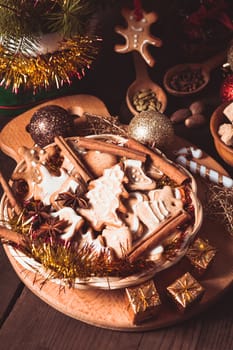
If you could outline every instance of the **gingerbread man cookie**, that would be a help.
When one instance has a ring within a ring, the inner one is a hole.
[[[150,28],[151,24],[157,21],[158,16],[155,12],[145,13],[143,10],[141,19],[138,19],[134,11],[123,7],[122,11],[122,15],[126,20],[128,25],[126,28],[118,26],[115,29],[116,32],[124,37],[126,41],[124,45],[119,44],[115,45],[115,51],[119,53],[127,53],[133,51],[138,51],[149,66],[154,67],[155,61],[148,49],[148,44],[158,47],[162,47],[162,41],[160,38],[152,36],[150,33]]]

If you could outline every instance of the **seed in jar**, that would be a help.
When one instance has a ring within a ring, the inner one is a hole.
[[[158,101],[156,94],[150,89],[142,89],[135,93],[132,100],[133,101],[133,105],[138,112],[150,110],[158,111],[160,110],[162,105],[160,101]]]
[[[177,73],[172,76],[169,82],[169,86],[174,90],[182,92],[191,92],[196,90],[205,83],[204,78],[202,72],[200,68],[196,69],[187,68]]]
[[[145,90],[140,92],[139,90],[138,98],[141,99],[145,99],[149,98],[153,96],[153,94],[152,90]]]

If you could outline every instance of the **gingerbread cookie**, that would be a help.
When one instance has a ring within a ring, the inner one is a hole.
[[[59,217],[60,220],[67,220],[69,224],[65,231],[60,237],[60,238],[66,242],[70,241],[72,238],[79,230],[83,224],[84,223],[84,219],[76,213],[73,209],[69,207],[66,207],[61,209],[56,212],[51,214],[54,217]]]
[[[106,242],[106,245],[114,250],[118,258],[123,258],[132,247],[132,235],[129,228],[125,224],[120,227],[107,226],[102,232],[102,235]]]
[[[164,186],[162,189],[148,192],[148,195],[154,209],[154,210],[157,214],[157,216],[161,218],[161,220],[169,214],[170,214],[178,210],[183,208],[183,203],[181,198],[178,198],[179,194],[180,193],[176,191],[170,186]]]
[[[147,228],[147,233],[153,231],[155,227],[157,227],[164,219],[178,210],[182,210],[183,206],[183,202],[181,198],[177,198],[176,194],[170,186],[164,186],[163,189],[152,190],[148,192],[148,198],[144,197],[145,198],[142,202],[137,203],[135,211],[138,217],[143,223]]]
[[[155,60],[150,53],[148,49],[148,44],[158,47],[162,47],[162,41],[161,39],[150,34],[150,27],[153,23],[157,21],[158,15],[154,12],[146,13],[142,10],[142,18],[138,19],[134,11],[123,7],[122,11],[122,15],[125,19],[127,23],[127,27],[126,28],[118,26],[115,28],[115,32],[121,35],[125,38],[125,45],[115,45],[115,51],[119,53],[127,53],[135,50],[139,52],[145,61],[149,66],[153,67],[155,63]]]
[[[142,191],[155,189],[156,185],[156,183],[154,180],[147,176],[144,170],[144,166],[142,162],[137,160],[128,159],[124,161],[125,171],[125,173],[128,179],[127,187],[131,190],[140,190]]]
[[[112,154],[100,152],[99,151],[89,150],[84,154],[83,159],[88,168],[95,177],[99,177],[103,175],[104,170],[113,166],[118,162],[117,156],[116,156]]]
[[[143,194],[139,192],[131,192],[133,193],[129,193],[129,197],[127,199],[124,203],[125,206],[127,211],[125,213],[121,213],[121,217],[123,221],[129,228],[131,233],[132,233],[132,237],[133,241],[137,240],[139,238],[143,235],[144,231],[144,226],[140,220],[136,213],[136,208],[138,204],[139,203],[144,201],[145,199],[145,194]]]
[[[79,213],[86,218],[92,227],[97,231],[101,231],[104,227],[109,226],[121,227],[123,223],[119,217],[117,211],[125,210],[121,202],[121,197],[129,196],[124,187],[124,183],[126,180],[125,174],[120,165],[121,164],[117,164],[109,169],[105,169],[103,176],[91,181],[89,187],[91,189],[87,192],[86,196],[89,201],[89,208],[85,209],[79,209]]]

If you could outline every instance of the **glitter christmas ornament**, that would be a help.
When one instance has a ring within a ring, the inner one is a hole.
[[[38,109],[32,116],[30,123],[26,127],[27,132],[29,132],[31,136],[34,141],[38,146],[43,147],[53,142],[55,136],[61,136],[65,137],[69,136],[73,126],[73,120],[67,110],[59,106],[55,105],[48,105]]]
[[[222,102],[226,102],[231,101],[233,100],[233,74],[229,74],[224,80],[220,88],[220,95]]]
[[[165,115],[159,112],[155,111],[144,111],[133,117],[129,124],[128,131],[128,135],[133,138],[142,143],[150,146],[154,146],[162,150],[166,150],[171,144],[174,138],[174,129],[172,124],[169,118]]]

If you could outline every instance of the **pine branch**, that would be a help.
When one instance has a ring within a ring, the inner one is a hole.
[[[46,16],[47,27],[50,32],[60,32],[66,36],[71,36],[77,33],[83,34],[88,23],[91,15],[93,14],[93,7],[91,1],[77,0],[68,0],[66,1],[58,0],[56,8]]]
[[[11,36],[18,39],[21,37],[40,35],[42,33],[60,32],[66,36],[75,35],[83,35],[89,23],[91,16],[96,12],[97,4],[94,4],[92,0],[36,0],[8,0],[6,5],[2,0],[0,2],[0,34],[4,37]]]
[[[38,6],[35,6],[33,2],[28,0],[26,1],[19,1],[9,0],[6,6],[1,0],[0,5],[0,32],[3,37],[10,36],[17,38],[24,36],[29,36],[33,33],[38,33],[40,30],[40,21],[41,17],[40,15],[42,10],[44,11],[45,9]]]

